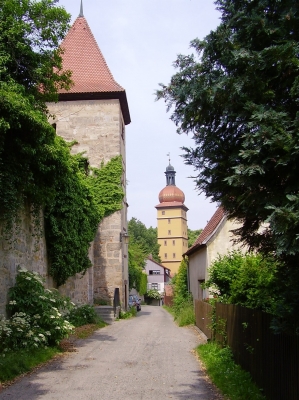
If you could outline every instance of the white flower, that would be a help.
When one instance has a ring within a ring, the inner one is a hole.
[[[11,301],[8,303],[11,305],[16,305],[17,304],[15,300]]]
[[[24,279],[31,281],[29,280],[32,280],[32,278],[28,276]]]
[[[50,316],[51,319],[55,319],[55,316],[53,315]]]
[[[57,301],[54,299],[50,298],[50,302],[51,301],[55,303]]]
[[[57,326],[56,325],[55,329],[60,330],[61,328]]]
[[[34,337],[34,341],[39,342],[41,340],[37,337]]]
[[[41,334],[38,334],[39,337],[44,338],[46,337],[44,335],[40,333]]]

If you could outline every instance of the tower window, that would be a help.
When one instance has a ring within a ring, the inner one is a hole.
[[[167,240],[164,240],[164,246],[167,246]]]
[[[171,235],[171,230],[168,230],[168,235]]]
[[[165,215],[165,211],[162,211],[162,215]]]
[[[176,258],[176,253],[173,253],[173,258]]]
[[[165,253],[164,256],[165,259],[167,259],[167,253]]]
[[[175,240],[172,241],[173,245],[175,245]]]
[[[170,218],[169,220],[168,218],[168,224],[172,223],[171,222]]]

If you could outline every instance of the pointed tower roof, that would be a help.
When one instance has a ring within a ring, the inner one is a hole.
[[[70,30],[61,44],[61,47],[64,52],[62,56],[63,62],[63,70],[72,70],[72,77],[73,85],[67,92],[64,88],[59,90],[59,100],[115,99],[119,99],[124,117],[125,125],[130,123],[130,115],[125,90],[115,81],[87,22],[83,14],[83,6],[81,1],[80,13]]]

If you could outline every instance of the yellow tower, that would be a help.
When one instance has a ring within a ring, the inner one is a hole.
[[[161,203],[156,206],[157,212],[157,220],[158,242],[160,245],[160,252],[159,254],[163,265],[170,269],[172,275],[177,273],[182,259],[182,256],[188,249],[187,214],[188,208],[184,205],[185,197],[184,193],[175,185],[175,176],[176,172],[170,162],[165,171],[166,179],[166,187],[159,192],[159,202]]]

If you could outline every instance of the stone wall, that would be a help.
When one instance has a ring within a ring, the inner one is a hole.
[[[25,268],[31,271],[35,271],[45,278],[47,286],[52,286],[53,282],[48,276],[47,265],[46,243],[44,237],[44,229],[42,225],[39,232],[35,231],[32,217],[28,205],[21,214],[19,220],[15,225],[14,234],[9,240],[3,239],[3,226],[1,227],[0,244],[0,314],[5,314],[5,310],[6,306],[8,289],[14,285],[18,267]],[[41,222],[42,220],[42,213],[41,215]]]

